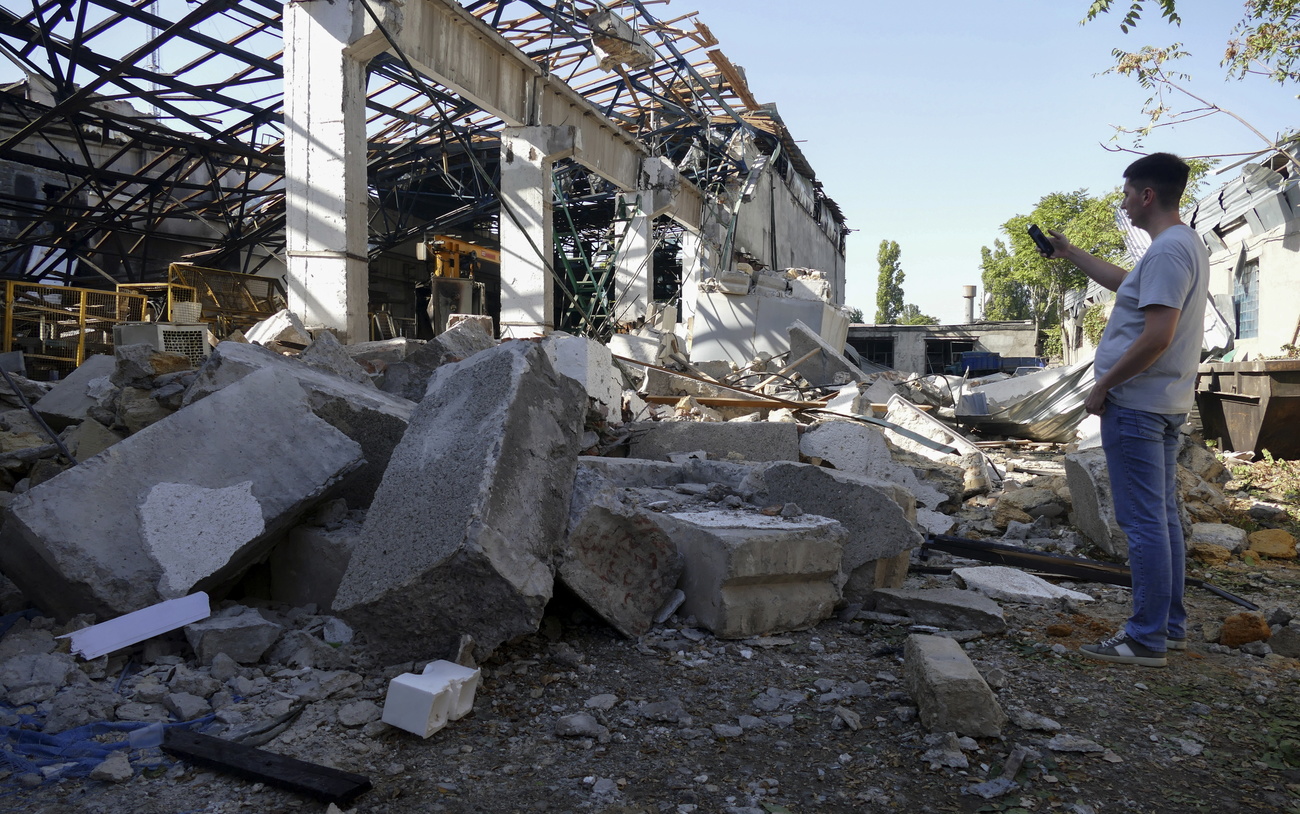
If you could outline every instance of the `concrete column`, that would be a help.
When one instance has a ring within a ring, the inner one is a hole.
[[[345,343],[368,340],[367,177],[365,118],[365,63],[387,46],[380,34],[363,35],[365,13],[358,2],[286,2],[284,9],[284,85],[287,282],[288,306],[310,328],[336,329]]]
[[[629,216],[629,220],[620,224],[621,234],[617,236],[615,279],[616,292],[615,321],[619,323],[631,323],[644,318],[653,295],[653,261],[651,247],[651,220],[647,213],[646,202],[653,193],[649,189],[632,193],[619,193],[616,204],[621,214]]]
[[[699,291],[698,286],[709,274],[708,253],[708,246],[700,234],[688,230],[683,232],[680,238],[680,250],[682,293],[681,298],[682,306],[681,321],[688,325],[696,312]]]
[[[576,128],[548,126],[503,127],[501,138],[500,192],[501,210],[499,225],[501,248],[501,299],[500,334],[503,338],[519,338],[545,334],[554,329],[554,294],[552,202],[553,194],[552,164],[556,160],[572,155],[580,149]]]

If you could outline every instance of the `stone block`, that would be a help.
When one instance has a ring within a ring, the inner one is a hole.
[[[954,732],[959,735],[973,737],[998,737],[1007,718],[990,688],[956,640],[939,636],[913,634],[908,637],[904,649],[904,683],[909,694],[916,703],[922,724],[932,732]]]
[[[623,497],[622,489],[590,468],[580,468],[574,482],[568,533],[560,548],[557,575],[576,595],[625,636],[635,638],[647,632],[653,626],[655,613],[673,594],[682,571],[682,560],[674,544],[645,511]]]
[[[1239,553],[1247,548],[1247,539],[1248,535],[1245,530],[1229,524],[1215,523],[1196,523],[1192,525],[1189,545],[1214,545],[1226,548],[1234,553]]]
[[[713,460],[728,461],[799,461],[798,426],[792,423],[746,422],[709,423],[683,421],[679,422],[642,422],[631,425],[630,457],[668,460],[668,453],[706,451]]]
[[[93,419],[88,418],[62,436],[65,445],[76,460],[83,461],[96,455],[122,440],[122,436]]]
[[[411,401],[312,367],[299,360],[286,357],[256,345],[227,341],[217,346],[186,393],[182,403],[191,405],[258,370],[269,370],[282,380],[293,380],[305,391],[312,411],[362,447],[364,462],[338,487],[337,495],[346,499],[352,508],[364,508],[369,504],[386,468],[393,449],[402,437],[415,405]]]
[[[1249,549],[1263,556],[1276,559],[1297,559],[1297,546],[1295,537],[1283,529],[1264,529],[1251,533],[1248,537]]]
[[[979,630],[984,633],[994,634],[1003,632],[1006,628],[1005,618],[1001,609],[995,601],[976,592],[950,588],[932,589],[878,589],[874,594],[877,611],[907,615],[919,624],[931,625],[949,630]]]
[[[393,339],[363,342],[345,345],[344,349],[352,359],[369,372],[380,372],[388,365],[404,361],[414,351],[426,343],[422,340],[401,337]]]
[[[365,387],[374,388],[374,383],[370,375],[352,357],[331,331],[322,331],[307,349],[302,352],[300,359],[311,367],[356,383]]]
[[[915,527],[916,510],[913,495],[899,484],[873,480],[867,477],[807,464],[779,462],[755,468],[741,491],[754,492],[754,500],[765,505],[794,503],[806,512],[840,521],[846,532],[841,565],[844,580],[843,594],[850,599],[860,599],[871,593],[876,581],[876,561],[892,557],[920,546],[924,539]]]
[[[119,425],[125,428],[128,433],[133,434],[169,416],[174,412],[158,403],[150,394],[149,390],[127,385],[121,389],[118,395],[116,411]]]
[[[921,481],[910,467],[894,460],[883,431],[879,428],[849,421],[824,421],[807,428],[800,438],[800,450],[805,456],[819,458],[843,472],[866,476],[873,480],[897,483],[909,490],[920,504],[929,509],[935,509],[949,500],[948,494]]]
[[[542,344],[556,372],[573,379],[583,386],[596,409],[608,423],[622,424],[622,385],[621,376],[613,364],[612,354],[606,346],[587,337],[573,336],[560,332],[554,332],[543,339]]]
[[[458,720],[471,711],[476,690],[480,680],[480,672],[443,659],[428,663],[421,674],[403,673],[390,681],[381,718],[383,722],[426,739],[446,726],[449,721]]]
[[[787,519],[734,510],[656,514],[655,521],[668,534],[686,560],[680,585],[686,597],[681,612],[691,615],[720,638],[734,639],[807,628],[829,617],[840,598],[839,579],[841,553],[846,533],[839,522],[810,514]]]
[[[237,613],[213,617],[185,626],[184,633],[200,664],[210,665],[218,654],[224,653],[239,664],[256,664],[281,636],[285,628],[266,619],[257,611],[250,609],[238,609]]]
[[[158,350],[151,344],[117,345],[114,349],[115,366],[110,378],[112,384],[117,387],[136,387],[144,389],[152,389],[155,378],[194,369],[194,362],[185,354]]]
[[[63,619],[84,611],[109,618],[193,592],[223,586],[267,554],[271,543],[361,462],[361,447],[313,414],[302,389],[264,370],[133,435],[96,456],[15,498],[8,508],[0,542],[0,569],[42,609]]]
[[[553,587],[554,548],[564,534],[587,396],[576,382],[555,373],[542,349],[533,343],[511,342],[437,369],[400,445],[393,454],[335,599],[334,610],[359,632],[375,654],[392,662],[450,652],[463,633],[474,636],[480,659],[508,639],[536,630]]]
[[[293,312],[285,309],[257,323],[244,331],[244,336],[248,343],[271,346],[281,343],[287,343],[299,350],[311,344],[312,338],[301,319]]]
[[[405,360],[388,365],[379,389],[416,402],[424,398],[433,373],[441,366],[467,359],[480,352],[496,347],[498,342],[480,321],[462,321],[414,349]]]
[[[1127,560],[1127,536],[1119,526],[1115,516],[1113,498],[1104,452],[1099,447],[1065,455],[1065,470],[1073,508],[1068,519],[1087,539],[1109,554],[1122,560]]]
[[[1269,640],[1270,648],[1278,655],[1290,658],[1300,658],[1300,623],[1293,622],[1286,625],[1272,625],[1271,630],[1272,635]]]
[[[113,373],[116,364],[114,356],[103,354],[88,356],[85,361],[52,388],[33,405],[37,412],[51,428],[57,431],[86,419],[88,410],[98,403],[98,388],[91,389],[90,382],[99,379],[108,379]]]
[[[1231,647],[1239,647],[1244,644],[1257,641],[1267,641],[1271,635],[1271,629],[1266,619],[1262,614],[1251,612],[1243,612],[1230,615],[1224,619],[1219,632],[1219,643]]]

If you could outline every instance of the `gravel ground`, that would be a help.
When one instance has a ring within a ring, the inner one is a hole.
[[[485,665],[473,712],[425,741],[372,721],[390,675],[370,673],[306,709],[289,728],[264,745],[264,749],[367,775],[375,786],[350,805],[356,812],[836,812],[1097,812],[1300,811],[1300,723],[1296,660],[1254,656],[1195,641],[1164,670],[1086,662],[1073,649],[1112,630],[1127,610],[1126,590],[1078,584],[1099,601],[1064,609],[1004,605],[1009,632],[968,642],[965,647],[1012,718],[1001,738],[963,739],[925,731],[902,685],[902,647],[909,627],[870,623],[849,612],[807,631],[748,641],[723,641],[674,619],[637,642],[623,639],[564,597],[557,597],[540,633],[504,647]],[[22,776],[7,777],[0,812],[303,812],[327,810],[319,801],[165,759],[121,782],[68,778],[27,789]],[[1264,608],[1296,606],[1300,569],[1290,565],[1234,566],[1209,576]],[[268,717],[293,702],[293,684],[312,671],[267,668],[267,686],[250,703]],[[1212,622],[1237,609],[1224,600],[1199,590],[1190,597],[1194,622]],[[1011,756],[1024,757],[1011,790],[979,785],[999,778]],[[951,578],[913,575],[908,586],[940,586]],[[137,764],[150,754],[135,750]]]

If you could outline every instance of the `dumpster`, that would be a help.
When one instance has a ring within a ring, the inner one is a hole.
[[[1204,438],[1218,441],[1223,449],[1235,451],[1252,451],[1261,456],[1266,449],[1274,458],[1293,460],[1300,459],[1300,359],[1282,359],[1238,362],[1215,362],[1200,365],[1197,372],[1196,397]]]

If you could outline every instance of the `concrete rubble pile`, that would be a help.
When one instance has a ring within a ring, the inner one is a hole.
[[[907,685],[927,728],[974,737],[994,737],[1007,718],[953,638],[1001,634],[1006,626],[997,601],[1091,601],[1089,596],[976,568],[958,569],[950,588],[904,591],[903,579],[926,534],[954,533],[1069,554],[1086,542],[1123,556],[1095,450],[1073,453],[1063,466],[1012,459],[999,468],[973,443],[905,396],[913,389],[891,372],[864,373],[802,322],[789,327],[789,357],[756,357],[747,364],[692,362],[662,336],[605,344],[557,332],[543,339],[496,342],[482,319],[462,319],[433,341],[401,339],[341,346],[329,332],[313,336],[286,312],[247,332],[263,344],[226,340],[196,370],[187,357],[133,344],[91,359],[56,385],[15,378],[0,419],[0,502],[6,507],[0,535],[1,611],[23,613],[0,643],[0,679],[11,705],[37,704],[47,733],[111,719],[144,723],[216,717],[220,732],[239,734],[294,709],[266,702],[268,689],[306,704],[390,683],[391,710],[369,702],[337,713],[360,727],[396,726],[426,738],[469,711],[479,663],[505,643],[538,630],[558,582],[626,638],[642,637],[672,616],[723,639],[746,639],[813,627],[836,614],[957,631],[950,637],[917,635],[907,642]],[[200,591],[213,596],[211,617],[80,664],[55,637]],[[1223,469],[1203,447],[1189,442],[1182,457],[1191,523],[1203,528],[1221,519]],[[130,677],[134,701],[122,705],[98,680],[121,670],[127,652],[146,666]],[[829,379],[828,396],[809,407],[805,384]],[[1297,637],[1283,622],[1277,640]]]

